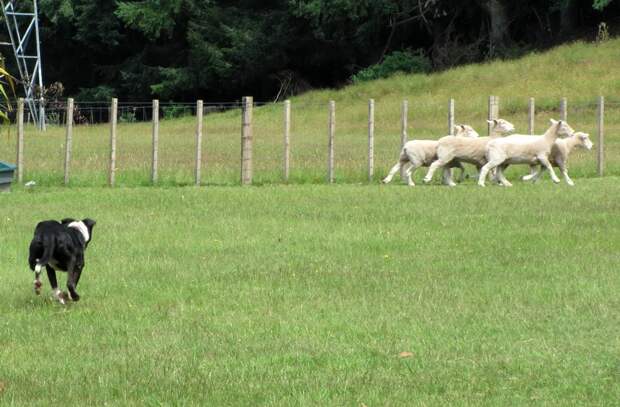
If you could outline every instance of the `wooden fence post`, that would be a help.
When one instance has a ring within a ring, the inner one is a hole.
[[[532,97],[529,98],[528,109],[528,134],[533,135],[535,130],[535,99]]]
[[[69,97],[67,101],[66,114],[66,139],[65,148],[64,183],[67,186],[69,182],[70,170],[70,165],[72,149],[73,122],[74,99]]]
[[[493,120],[493,108],[494,96],[489,96],[488,101],[488,120]],[[492,127],[491,124],[488,123],[488,134],[490,137]]]
[[[287,182],[289,181],[290,167],[290,130],[291,122],[290,124],[291,114],[291,103],[289,99],[284,102],[284,141],[283,164],[283,173],[284,181]]]
[[[40,130],[45,132],[46,130],[45,110],[44,107],[44,98],[40,96],[39,103],[39,116],[40,120],[39,127]]]
[[[374,172],[374,141],[375,119],[375,102],[374,98],[369,100],[368,111],[368,179],[371,183],[373,178]]]
[[[241,153],[241,185],[248,185],[252,184],[252,143],[253,139],[252,134],[252,120],[253,98],[254,97],[248,96],[242,98],[242,133],[241,142],[242,146]]]
[[[198,100],[196,110],[197,119],[196,140],[196,152],[195,175],[195,181],[196,185],[201,185],[201,174],[202,152],[202,146],[203,124],[203,112],[204,112],[202,100]]]
[[[498,118],[499,116],[499,97],[497,96],[489,96],[488,107],[488,120],[493,120]],[[488,133],[489,137],[491,135],[492,125],[488,123]]]
[[[455,102],[453,98],[452,97],[449,101],[448,112],[448,134],[450,135],[454,135],[454,125],[455,125],[454,121],[455,114],[454,116],[455,110]]]
[[[407,137],[408,115],[408,100],[403,100],[401,110],[401,149],[402,149],[407,141]]]
[[[113,187],[115,183],[116,161],[116,149],[117,127],[118,98],[113,98],[111,102],[110,117],[110,154],[109,177],[109,185]]]
[[[408,140],[407,134],[408,120],[408,100],[402,100],[401,115],[401,140],[400,149],[403,150],[404,146]],[[403,165],[400,170],[400,175],[403,180],[405,176],[405,169]]]
[[[564,121],[565,123],[567,120],[567,98],[565,97],[563,97],[560,102],[560,120]]]
[[[24,99],[19,97],[17,105],[17,159],[17,180],[18,184],[22,184],[23,180],[24,168],[24,161],[23,157],[24,153]]]
[[[597,154],[598,158],[597,163],[597,168],[598,176],[602,177],[604,174],[604,96],[600,96],[598,103],[598,143]]]
[[[328,135],[328,182],[333,184],[334,180],[334,148],[335,126],[335,101],[329,101],[329,112]]]
[[[152,103],[152,167],[151,180],[153,184],[157,182],[158,178],[158,155],[159,133],[159,100],[153,100]]]

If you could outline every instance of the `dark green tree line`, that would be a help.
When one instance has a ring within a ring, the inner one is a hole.
[[[433,69],[440,69],[464,63],[496,57],[510,57],[531,49],[542,48],[570,38],[591,38],[600,21],[607,21],[613,29],[620,7],[609,0],[342,0],[120,0],[40,0],[46,82],[61,81],[67,92],[82,99],[103,100],[115,95],[127,99],[146,99],[157,97],[164,99],[189,100],[199,97],[212,101],[238,99],[241,94],[250,94],[264,100],[317,87],[341,85],[363,68],[380,62],[393,51],[409,50],[425,55]]]

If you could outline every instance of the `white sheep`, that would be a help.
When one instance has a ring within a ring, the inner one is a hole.
[[[462,137],[458,135],[454,136],[446,136],[439,140],[439,144],[437,148],[437,158],[431,165],[423,181],[426,183],[430,182],[436,170],[449,164],[454,166],[454,162],[460,163],[464,162],[472,164],[476,166],[478,170],[487,163],[486,156],[486,147],[489,142],[497,137],[501,136],[514,131],[514,125],[503,119],[496,119],[487,121],[491,126],[490,136],[475,138],[476,139]],[[447,183],[450,187],[456,185],[450,177]]]
[[[385,184],[391,182],[395,174],[403,167],[405,167],[405,174],[408,186],[415,186],[412,177],[412,173],[418,168],[423,166],[428,167],[431,163],[437,159],[437,152],[438,140],[412,140],[405,143],[401,151],[399,160],[392,168],[389,173],[382,181]],[[480,136],[470,125],[456,125],[455,128],[456,134],[460,137],[475,138]],[[461,163],[455,163],[454,167],[460,168],[463,175],[464,169]],[[448,171],[444,171],[444,181],[448,179]]]
[[[541,164],[550,171],[553,182],[558,183],[560,182],[551,166],[548,158],[551,152],[552,147],[557,139],[562,136],[570,136],[575,132],[565,121],[558,121],[551,119],[551,126],[544,134],[539,136],[523,135],[513,135],[502,138],[497,138],[492,140],[487,144],[486,155],[488,161],[481,169],[478,182],[480,186],[484,187],[487,174],[493,169],[497,169],[497,178],[502,186],[508,186],[512,185],[505,177],[503,173],[503,168],[508,165],[513,164]]]
[[[549,160],[552,166],[559,168],[563,175],[567,184],[574,187],[574,183],[568,174],[567,164],[570,153],[576,147],[591,150],[593,146],[588,133],[580,132],[575,132],[572,136],[562,139],[558,138],[553,145],[549,156]],[[543,167],[539,169],[536,165],[530,165],[530,174],[522,177],[522,180],[527,181],[533,180],[535,183],[546,168]]]

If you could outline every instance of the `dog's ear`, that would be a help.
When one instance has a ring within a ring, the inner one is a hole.
[[[96,225],[96,221],[92,219],[88,218],[86,218],[81,221],[86,225],[90,232],[91,230],[92,232],[92,228]]]
[[[75,219],[69,218],[65,218],[61,220],[61,224],[66,225],[75,221]]]

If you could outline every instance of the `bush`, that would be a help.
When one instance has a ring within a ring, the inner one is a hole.
[[[351,77],[351,82],[358,83],[388,77],[398,72],[411,73],[420,73],[429,72],[432,66],[429,58],[425,56],[422,50],[413,51],[407,50],[405,51],[396,51],[386,56],[382,62],[378,64],[372,65],[359,71]]]
[[[171,119],[186,116],[191,114],[191,108],[189,112],[185,106],[181,105],[172,104],[162,108],[164,119]]]
[[[124,110],[122,108],[119,117],[119,122],[124,123],[133,123],[137,121],[136,116],[136,108],[134,107],[135,108],[131,108]]]
[[[109,86],[101,85],[96,87],[90,88],[81,88],[76,98],[79,101],[92,101],[109,102],[115,95],[115,89]]]

